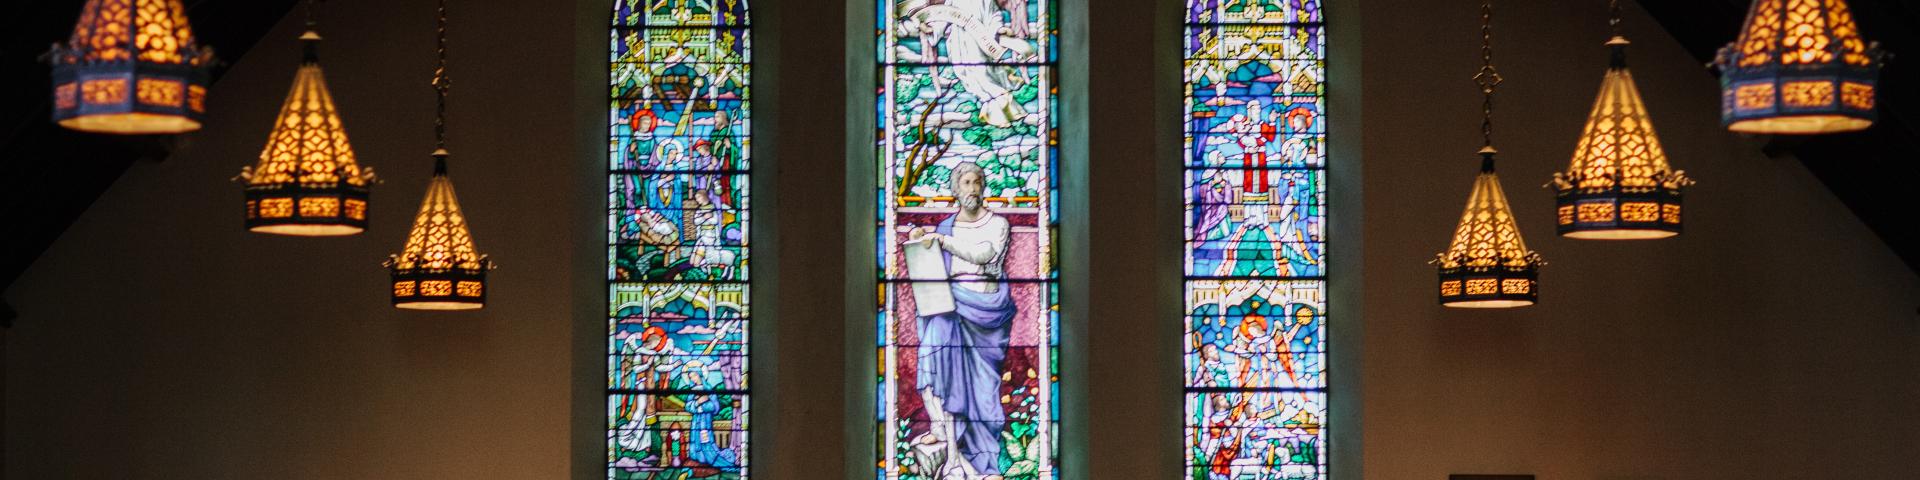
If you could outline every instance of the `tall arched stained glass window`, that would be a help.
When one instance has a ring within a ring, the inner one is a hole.
[[[1055,60],[1058,33],[1054,2],[1047,0],[877,0],[878,108],[876,243],[878,347],[877,431],[878,477],[888,479],[1055,478],[1054,443],[1057,402],[1058,291],[1055,255],[1058,180]]]
[[[611,32],[608,226],[609,296],[607,403],[607,475],[609,479],[747,478],[748,386],[747,380],[749,104],[750,31],[745,0],[615,0]]]
[[[1186,89],[1185,136],[1186,226],[1185,411],[1188,476],[1192,478],[1322,479],[1327,477],[1326,291],[1325,206],[1324,28],[1319,0],[1187,0],[1184,74]]]

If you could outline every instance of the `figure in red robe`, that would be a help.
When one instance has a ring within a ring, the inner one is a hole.
[[[1247,102],[1244,120],[1240,125],[1238,143],[1242,150],[1243,162],[1243,193],[1266,193],[1269,189],[1267,184],[1269,176],[1268,161],[1266,146],[1277,137],[1277,127],[1268,119],[1263,117],[1260,102],[1256,100]]]
[[[1233,461],[1238,458],[1241,448],[1242,437],[1234,431],[1240,424],[1239,414],[1240,408],[1231,405],[1224,396],[1213,398],[1213,411],[1210,416],[1208,428],[1215,443],[1214,450],[1208,458],[1209,480],[1224,480],[1231,478]]]

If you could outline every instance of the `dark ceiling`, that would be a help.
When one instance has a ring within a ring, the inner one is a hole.
[[[66,41],[85,0],[46,0],[8,4],[4,44],[0,44],[0,69],[13,87],[0,90],[0,149],[0,223],[7,233],[0,240],[0,291],[6,288],[135,161],[164,161],[177,139],[169,136],[106,136],[78,133],[61,128],[50,122],[50,68],[38,60],[54,43]],[[217,56],[228,63],[237,60],[290,11],[297,0],[189,0],[187,4],[199,44],[213,47]],[[215,67],[216,80],[223,69]]]
[[[0,67],[18,88],[0,90],[0,196],[0,222],[8,231],[0,243],[0,291],[11,284],[134,161],[164,161],[177,139],[170,137],[113,137],[82,134],[59,128],[49,121],[48,68],[37,60],[52,44],[65,39],[85,0],[30,1],[12,6],[4,45],[0,45]],[[1767,144],[1768,154],[1790,154],[1799,159],[1916,271],[1920,271],[1920,228],[1911,228],[1920,196],[1910,195],[1905,183],[1920,178],[1920,80],[1904,58],[1890,60],[1880,85],[1880,121],[1867,131],[1830,136],[1773,138]],[[295,5],[296,0],[198,0],[188,4],[200,44],[212,46],[229,63],[240,57]],[[1658,0],[1641,2],[1678,41],[1704,63],[1737,34],[1748,0]],[[1920,6],[1908,0],[1850,0],[1864,34],[1891,52],[1909,52],[1920,63]]]
[[[1920,229],[1915,224],[1920,207],[1920,197],[1906,184],[1920,178],[1920,67],[1920,11],[1920,2],[1908,0],[1848,0],[1864,36],[1892,54],[1886,64],[1878,88],[1879,120],[1866,131],[1844,134],[1798,137],[1776,137],[1768,139],[1766,150],[1769,155],[1791,155],[1799,160],[1915,271],[1920,271]],[[1639,3],[1657,19],[1663,27],[1704,64],[1714,58],[1716,51],[1737,36],[1750,2],[1745,0],[1644,0]]]

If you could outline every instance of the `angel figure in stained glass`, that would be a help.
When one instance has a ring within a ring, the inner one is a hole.
[[[1019,69],[990,63],[1028,61],[1034,58],[1033,44],[1024,38],[1027,32],[1025,0],[907,0],[900,5],[903,16],[918,30],[920,51],[902,53],[926,62],[951,63],[950,74],[964,89],[980,99],[978,118],[987,125],[1004,128],[1015,124],[1028,115],[1013,94],[1019,87],[1031,80],[1022,77]],[[1007,6],[1019,6],[1020,13],[1008,15]],[[1017,20],[1018,26],[1007,28],[1008,20]]]
[[[1237,385],[1270,385],[1270,378],[1275,372],[1274,365],[1281,363],[1279,353],[1272,351],[1274,338],[1268,327],[1268,318],[1257,313],[1249,312],[1243,318],[1234,340],[1228,348],[1240,358]],[[1255,298],[1253,305],[1255,309],[1260,309],[1262,302]]]
[[[1303,306],[1299,306],[1294,314],[1276,317],[1277,340],[1273,345],[1282,352],[1277,357],[1280,368],[1276,371],[1271,372],[1277,385],[1301,386],[1311,381],[1308,377],[1315,374],[1314,365],[1300,363],[1304,361],[1310,363],[1314,362],[1311,356],[1298,355],[1310,351],[1315,330],[1311,310]]]

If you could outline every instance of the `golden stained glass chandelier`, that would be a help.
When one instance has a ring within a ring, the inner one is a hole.
[[[308,0],[308,29],[300,38],[304,51],[303,60],[273,130],[256,166],[243,168],[240,178],[247,182],[245,190],[246,227],[253,232],[300,236],[329,236],[358,234],[367,228],[369,186],[376,180],[372,168],[359,166],[326,83],[318,60],[317,45],[321,38],[313,28],[312,3]]]
[[[1439,301],[1444,306],[1466,308],[1507,308],[1531,305],[1537,301],[1537,269],[1543,263],[1539,254],[1526,247],[1495,170],[1495,150],[1491,140],[1494,90],[1503,80],[1493,65],[1491,42],[1492,0],[1482,0],[1483,66],[1475,76],[1483,94],[1483,146],[1480,150],[1481,167],[1455,234],[1447,250],[1439,254],[1433,262],[1439,269]]]
[[[1722,74],[1722,100],[1723,124],[1733,132],[1764,134],[1817,134],[1863,130],[1875,122],[1875,90],[1883,55],[1875,44],[1865,42],[1844,0],[1754,0],[1737,41],[1721,49],[1715,62]]]
[[[397,308],[430,310],[463,310],[483,308],[486,295],[486,271],[494,267],[489,257],[478,253],[447,172],[446,125],[446,107],[450,84],[446,71],[446,0],[440,0],[438,8],[437,48],[438,64],[433,82],[437,97],[435,133],[434,170],[424,199],[402,252],[389,257],[385,264],[390,270],[392,303]]]
[[[78,131],[115,134],[179,134],[199,129],[205,112],[209,66],[214,60],[211,50],[198,47],[181,0],[88,0],[66,45],[56,45],[47,57],[52,64],[53,120],[64,127]]]
[[[1627,39],[1621,34],[1619,0],[1611,1],[1613,36],[1606,44],[1611,50],[1611,62],[1567,171],[1555,174],[1549,186],[1557,191],[1557,222],[1559,234],[1568,238],[1625,240],[1666,238],[1682,233],[1682,189],[1694,182],[1683,173],[1672,169],[1658,139],[1648,113],[1626,63]]]

